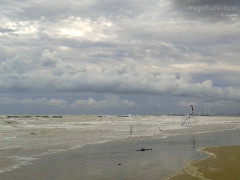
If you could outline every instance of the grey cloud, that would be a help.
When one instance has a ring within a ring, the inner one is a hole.
[[[154,73],[150,71],[141,72],[136,68],[140,68],[134,64],[130,65],[123,64],[114,66],[113,63],[110,65],[104,64],[100,65],[88,64],[82,65],[80,69],[68,63],[64,63],[62,59],[58,57],[57,52],[51,52],[48,50],[44,50],[42,57],[46,56],[56,63],[54,66],[49,66],[52,68],[46,68],[41,64],[42,56],[39,64],[34,64],[31,61],[27,66],[31,67],[30,69],[23,66],[14,66],[18,60],[18,59],[7,60],[6,63],[1,64],[1,69],[4,69],[4,65],[7,63],[9,67],[19,68],[20,70],[16,69],[14,74],[10,74],[6,73],[1,77],[0,86],[3,89],[9,89],[13,88],[22,89],[54,89],[58,91],[64,90],[71,91],[85,91],[96,92],[119,93],[125,94],[132,93],[163,95],[166,94],[176,96],[188,96],[206,98],[238,100],[240,100],[240,89],[231,87],[231,86],[223,88],[214,86],[211,80],[206,80],[202,82],[194,83],[189,75],[185,76],[165,72],[159,73]]]
[[[130,18],[132,18],[139,15],[148,9],[149,5],[150,5],[157,2],[156,0],[142,1],[132,1],[124,0],[120,1],[114,0],[99,0],[101,1],[96,1],[96,2],[91,8],[98,13],[103,15],[110,16],[110,17],[115,19],[127,17]]]
[[[14,30],[9,28],[4,28],[0,27],[0,33],[7,33],[11,32],[9,33],[14,32]]]
[[[60,99],[56,99],[52,98],[53,99],[40,98],[34,99],[30,98],[22,99],[16,99],[8,97],[0,97],[1,102],[0,105],[12,105],[16,104],[20,106],[22,105],[31,106],[47,106],[62,107],[66,107],[67,103],[65,100]]]
[[[56,51],[52,53],[48,50],[46,50],[48,49],[44,50],[40,58],[40,62],[41,61],[43,66],[50,67],[55,67],[58,61],[60,61],[60,57],[59,59],[57,52]]]
[[[185,18],[196,20],[200,18],[201,19],[203,19],[208,20],[213,22],[218,21],[231,21],[235,22],[239,19],[240,11],[240,1],[230,0],[182,0],[180,1],[174,0],[174,5],[177,11],[181,12],[181,14],[185,16]]]
[[[3,15],[5,15],[14,19],[29,20],[39,19],[42,17],[48,16],[50,18],[54,18],[64,14],[68,9],[68,3],[65,1],[40,1],[42,2],[36,1],[27,1],[29,0],[22,1],[12,0],[14,1],[1,2],[0,10],[1,8]]]
[[[222,5],[222,4],[225,5],[229,5],[227,6],[234,5],[239,5],[240,3],[239,1],[235,0],[182,0],[178,1],[179,4],[183,4],[196,5],[219,5],[217,4]]]

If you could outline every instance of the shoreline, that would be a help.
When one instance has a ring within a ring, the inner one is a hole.
[[[232,146],[225,146],[205,147],[201,148],[198,150],[205,153],[208,155],[206,158],[197,160],[193,160],[186,163],[185,162],[184,168],[168,178],[165,179],[168,180],[185,180],[206,179],[217,180],[236,179],[240,177],[239,167],[240,157],[240,145],[236,145]]]
[[[185,162],[195,159],[199,159],[207,156],[205,153],[200,153],[197,149],[204,146],[231,144],[240,144],[240,139],[235,136],[239,134],[240,129],[231,130],[221,130],[217,132],[206,132],[198,134],[186,134],[171,136],[165,138],[151,137],[135,140],[137,139],[110,142],[98,144],[92,144],[84,146],[83,148],[68,150],[64,152],[59,152],[55,154],[47,155],[43,156],[36,160],[30,165],[26,165],[7,173],[0,174],[1,179],[7,179],[15,177],[23,177],[22,179],[30,180],[32,176],[36,176],[36,173],[42,172],[46,179],[50,176],[54,179],[59,179],[58,175],[63,175],[68,178],[73,179],[99,179],[98,177],[102,177],[101,179],[133,179],[137,176],[138,179],[144,177],[150,179],[162,179],[168,177],[178,170],[182,168]],[[146,148],[152,148],[152,151],[140,152],[134,151],[143,147]],[[94,172],[94,169],[100,169],[99,172]],[[143,170],[140,174],[136,174],[139,170]],[[37,176],[36,180],[40,180],[42,178]],[[229,139],[234,139],[234,141],[229,142]],[[59,171],[59,169],[64,169],[64,172]],[[52,168],[46,169],[46,165]],[[52,175],[52,171],[57,173]],[[173,158],[172,161],[169,157]]]

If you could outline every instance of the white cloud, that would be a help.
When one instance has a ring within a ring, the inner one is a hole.
[[[49,25],[47,26],[42,26],[43,32],[52,38],[62,38],[75,39],[79,41],[86,40],[97,42],[98,41],[106,41],[113,40],[116,36],[112,30],[113,27],[114,29],[114,23],[104,17],[99,17],[96,19],[84,18],[71,16],[60,20],[53,23],[51,22],[47,22],[43,25]]]
[[[1,105],[16,105],[20,106],[35,107],[57,107],[62,108],[67,107],[67,101],[66,101],[62,99],[58,99],[50,98],[52,99],[43,98],[31,99],[33,98],[18,99],[7,97],[1,97],[0,99]]]
[[[108,109],[115,108],[119,108],[126,107],[124,108],[133,107],[136,105],[134,101],[124,100],[123,100],[118,97],[114,95],[110,95],[112,96],[108,96],[103,100],[95,100],[92,98],[87,99],[89,100],[77,100],[73,102],[71,106],[74,108],[86,107],[98,109],[105,109],[110,108]]]

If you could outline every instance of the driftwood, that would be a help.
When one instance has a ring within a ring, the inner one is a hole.
[[[152,150],[154,149],[143,148],[143,147],[140,149],[135,150],[138,151],[145,151]]]

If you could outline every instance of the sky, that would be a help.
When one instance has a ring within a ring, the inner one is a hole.
[[[240,115],[240,20],[240,1],[236,0],[63,0],[0,0],[0,114],[78,114],[82,115],[96,114],[185,114],[190,113],[190,105],[194,105],[196,114],[211,114]]]

